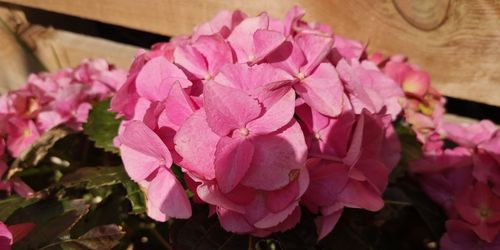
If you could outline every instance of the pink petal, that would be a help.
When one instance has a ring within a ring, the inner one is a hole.
[[[342,110],[343,100],[343,87],[334,67],[330,64],[326,63],[321,63],[311,75],[300,82],[294,85],[294,87],[298,94],[303,98],[306,103],[319,112],[325,115],[334,117],[340,114]]]
[[[315,219],[315,222],[317,230],[318,237],[318,241],[322,239],[331,232],[339,220],[342,214],[343,210],[343,208],[341,208],[341,209],[331,214],[321,216]]]
[[[242,215],[238,213],[221,207],[217,207],[217,211],[218,217],[222,227],[226,230],[230,232],[242,234],[245,234],[250,232],[254,230],[254,227],[249,224]]]
[[[148,189],[148,198],[155,207],[158,207],[161,212],[170,217],[185,219],[191,217],[191,206],[186,193],[184,189],[175,176],[168,168],[161,167],[152,181]]]
[[[381,195],[376,189],[367,182],[361,182],[353,180],[350,180],[347,184],[344,190],[340,193],[338,197],[339,201],[343,203],[346,207],[357,208],[362,208],[371,211],[377,211],[381,209],[384,205]]]
[[[121,143],[120,149],[125,168],[131,178],[137,181],[145,179],[148,176],[161,165],[169,167],[172,163],[171,156],[166,146],[156,134],[148,127],[143,123],[139,121],[133,121],[127,125],[122,135],[119,136]]]
[[[248,64],[244,63],[238,64],[228,64],[222,67],[221,71],[214,79],[214,81],[222,85],[243,90],[251,95],[257,89],[270,83],[287,80],[292,80],[287,73],[279,69],[277,69],[268,64],[261,64],[249,66]]]
[[[304,54],[307,61],[307,64],[303,66],[301,71],[306,75],[310,75],[313,71],[323,60],[330,51],[332,47],[333,43],[333,38],[330,36],[308,33],[299,33],[295,38],[297,44],[301,49]]]
[[[353,166],[358,160],[361,154],[363,139],[363,134],[365,123],[365,116],[361,115],[358,120],[356,124],[356,127],[354,131],[352,136],[350,145],[346,155],[343,160],[343,162],[350,166]]]
[[[264,135],[275,131],[288,124],[293,117],[295,108],[295,93],[293,90],[289,90],[286,94],[281,97],[276,103],[270,107],[268,107],[264,114],[260,117],[248,123],[247,128],[253,133],[260,134]],[[274,91],[278,95],[282,94],[277,91]]]
[[[250,142],[244,138],[234,138],[224,137],[219,141],[215,155],[215,173],[220,190],[224,193],[228,193],[235,188],[244,176],[249,168],[253,157],[254,147],[251,142]]]
[[[252,142],[255,148],[253,161],[251,166],[242,182],[245,185],[259,189],[271,191],[284,187],[290,182],[290,176],[294,176],[292,171],[297,171],[304,168],[305,164],[307,148],[306,147],[303,134],[298,123],[293,120],[291,123],[283,128],[280,133],[253,137]]]
[[[286,208],[277,213],[269,213],[261,219],[258,221],[254,223],[254,226],[258,228],[262,228],[263,229],[275,226],[281,223],[287,219],[287,217],[291,215],[295,210],[298,205],[297,203],[292,203]]]
[[[312,160],[308,160],[308,168],[310,175],[310,183],[308,189],[304,195],[303,200],[310,210],[316,210],[313,208],[320,206],[325,206],[333,204],[336,201],[339,194],[345,187],[348,181],[348,174],[349,168],[345,164],[323,161],[321,161],[316,164]]]
[[[253,34],[254,50],[254,58],[253,62],[258,62],[265,58],[270,53],[275,50],[286,40],[285,36],[281,33],[276,31],[266,30],[258,30]]]
[[[245,213],[245,207],[229,199],[219,190],[216,184],[205,184],[201,183],[197,188],[197,193],[200,198],[204,201],[209,204],[215,205],[218,207],[224,208],[230,210],[241,213]]]
[[[175,48],[174,55],[174,62],[178,65],[197,77],[197,78],[202,79],[208,74],[208,68],[206,60],[203,56],[198,50],[193,47],[188,45],[180,46]]]
[[[183,72],[165,58],[160,56],[152,59],[146,63],[137,76],[136,83],[137,93],[142,96],[152,101],[161,101],[166,98],[174,82],[179,81],[182,87],[186,88],[192,85]]]
[[[14,243],[17,242],[22,239],[26,236],[32,231],[35,226],[35,224],[31,223],[23,223],[19,224],[16,224],[8,226],[8,230],[12,233],[13,241]]]
[[[215,174],[214,163],[216,147],[220,137],[211,130],[208,126],[204,107],[191,115],[180,128],[174,138],[175,149],[183,159],[179,165],[184,168],[193,172],[200,178],[207,180],[215,179]]]
[[[216,75],[222,67],[227,64],[232,64],[233,60],[232,52],[230,47],[224,39],[219,35],[213,35],[209,36],[200,36],[193,45],[199,52],[203,54],[205,59],[207,63],[209,76],[212,77]]]
[[[186,93],[179,83],[177,81],[172,87],[168,96],[165,101],[165,108],[163,112],[170,122],[180,127],[184,122],[196,109],[195,105],[191,99]]]
[[[258,102],[243,91],[221,85],[213,81],[210,81],[205,84],[204,93],[204,103],[207,116],[207,121],[211,129],[216,133],[222,136],[228,135],[232,130],[240,128],[244,128],[248,122],[260,116],[261,108]]]
[[[15,192],[20,196],[24,198],[28,198],[32,196],[33,196],[34,192],[25,182],[18,177],[13,177],[10,181]]]
[[[267,193],[266,200],[266,205],[268,209],[272,212],[276,213],[286,208],[294,201],[298,200],[299,192],[299,185],[298,178],[286,186],[278,190],[272,191]]]
[[[12,234],[4,223],[0,221],[0,249],[5,250],[10,250],[13,243],[13,238]]]
[[[250,59],[255,59],[253,38],[253,34],[260,29],[267,29],[269,22],[269,17],[264,13],[259,16],[247,18],[244,20],[237,26],[234,29],[227,39],[231,46],[233,48],[237,58],[237,62],[246,62]]]

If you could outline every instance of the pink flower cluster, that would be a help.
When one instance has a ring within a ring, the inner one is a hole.
[[[383,69],[384,73],[390,77],[400,85],[404,92],[406,97],[402,104],[404,109],[404,120],[409,123],[416,134],[419,141],[423,144],[424,150],[436,149],[441,147],[442,122],[445,111],[444,105],[446,99],[435,89],[430,85],[430,77],[427,72],[420,69],[415,65],[409,64],[404,56],[397,55],[385,59],[381,53],[375,53],[369,58],[377,63]]]
[[[10,250],[15,242],[17,242],[23,238],[31,232],[34,227],[34,224],[30,223],[26,223],[11,225],[9,226],[5,225],[1,220],[0,222],[0,249],[5,250]]]
[[[4,175],[7,169],[6,160],[17,157],[42,135],[50,129],[62,124],[76,130],[81,130],[82,123],[86,122],[89,111],[93,102],[110,97],[125,81],[127,72],[115,68],[102,59],[96,60],[86,60],[76,68],[70,69],[65,69],[55,73],[43,73],[30,75],[26,84],[20,89],[8,92],[0,97],[0,178]],[[0,181],[0,190],[6,190],[9,194],[12,189],[20,195],[26,197],[33,191],[19,179],[15,177],[7,181]]]
[[[422,158],[410,164],[410,171],[416,175],[427,195],[445,210],[448,218],[446,225],[447,233],[441,238],[441,245],[443,250],[478,249],[500,249],[500,129],[490,121],[484,120],[475,124],[468,125],[444,124],[443,128],[447,138],[458,146],[451,148],[442,148],[425,151]]]
[[[150,51],[140,51],[131,66],[127,80],[112,100],[111,109],[124,117],[115,145],[120,147],[122,160],[130,177],[141,185],[147,193],[148,216],[161,222],[171,218],[187,218],[191,216],[191,206],[183,186],[172,170],[172,164],[179,166],[184,175],[184,182],[194,196],[193,201],[208,203],[212,213],[216,213],[223,228],[232,232],[262,236],[292,228],[300,220],[302,204],[318,216],[316,220],[320,239],[332,230],[345,207],[379,210],[383,205],[381,195],[387,184],[388,174],[399,160],[400,146],[391,123],[401,111],[400,99],[405,96],[398,84],[380,70],[374,62],[365,59],[363,46],[358,42],[334,35],[326,25],[303,22],[304,11],[296,7],[291,9],[283,20],[274,19],[263,13],[255,17],[247,17],[243,12],[221,12],[210,21],[195,27],[192,35],[173,38],[170,42],[154,45]]]

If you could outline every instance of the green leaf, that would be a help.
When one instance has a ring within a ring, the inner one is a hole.
[[[136,214],[144,213],[146,210],[146,203],[144,194],[140,188],[138,184],[130,180],[127,180],[122,182],[122,184],[125,188],[127,192],[127,198],[130,202],[132,207],[132,212]]]
[[[55,185],[61,185],[67,188],[74,187],[81,187],[86,189],[90,189],[117,184],[130,179],[121,165],[117,167],[88,167],[80,168],[74,172],[73,172],[62,177],[59,183]]]
[[[120,122],[122,122],[118,119],[114,119],[116,115],[108,110],[110,105],[110,99],[95,103],[92,109],[89,114],[89,117],[87,123],[83,125],[84,133],[89,136],[90,140],[94,141],[96,147],[101,148],[108,152],[117,153],[119,152],[117,148],[113,146],[113,139],[117,134]]]
[[[71,239],[60,242],[60,246],[64,249],[84,250],[105,249],[110,249],[117,245],[125,233],[120,226],[112,224],[110,225],[105,225],[93,228],[81,236],[76,239]]]
[[[10,197],[0,200],[0,221],[4,221],[12,214],[17,210],[21,208],[25,207],[38,201],[38,199],[27,199],[17,196],[10,196]]]
[[[62,201],[50,200],[46,200],[31,205],[17,211],[7,220],[7,224],[16,224],[20,223],[31,222],[35,224],[34,228],[23,240],[18,242],[14,245],[15,249],[37,249],[50,245],[54,242],[58,241],[58,238],[68,233],[71,228],[88,212],[88,206],[81,200],[68,200]]]

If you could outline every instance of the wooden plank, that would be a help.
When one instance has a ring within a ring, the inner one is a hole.
[[[12,34],[4,28],[0,30],[0,69],[0,93],[16,88],[24,84],[30,72],[36,72],[40,70],[33,56],[34,56],[50,71],[55,71],[62,68],[77,66],[84,58],[103,58],[120,68],[128,69],[133,57],[139,48],[132,46],[107,40],[55,29],[29,24],[25,18],[23,13],[17,10],[4,8],[0,8],[0,18],[6,23],[10,30],[14,31],[26,44],[33,51],[31,53],[21,47]]]
[[[11,29],[15,28],[18,24],[22,22],[23,17],[22,13],[11,11],[4,8],[0,8],[0,19],[4,21],[0,25],[0,94],[6,92],[7,90],[16,88],[22,85],[26,80],[26,76],[32,71],[36,70],[36,64],[19,44],[10,32]]]
[[[314,20],[330,24],[338,34],[357,39],[369,44],[368,51],[380,51],[390,54],[404,54],[409,56],[412,61],[431,73],[434,83],[440,91],[450,96],[500,106],[500,67],[499,63],[500,53],[498,46],[500,42],[500,1],[488,0],[355,0],[348,1],[340,0],[289,0],[279,1],[257,0],[252,1],[240,0],[227,1],[223,0],[71,0],[0,0],[0,1],[67,14],[166,35],[188,34],[196,24],[209,19],[221,9],[241,9],[252,15],[265,10],[275,17],[283,17],[288,8],[297,3],[306,9],[306,20]]]
[[[35,43],[36,48],[35,53],[49,70],[52,71],[66,67],[73,67],[79,64],[84,58],[103,58],[120,68],[127,69],[130,65],[136,52],[139,48],[133,46],[122,44],[107,40],[49,28],[31,38]]]

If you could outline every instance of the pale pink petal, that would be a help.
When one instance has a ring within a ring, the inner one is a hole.
[[[293,90],[289,90],[286,94],[281,97],[274,105],[268,107],[264,114],[260,117],[248,123],[247,127],[251,132],[253,134],[260,134],[264,135],[275,131],[288,124],[293,117],[295,108],[295,93]],[[278,91],[275,91],[276,94],[281,95]]]
[[[215,179],[215,174],[214,163],[216,147],[220,137],[211,130],[208,126],[206,119],[205,109],[202,108],[191,115],[180,128],[174,138],[175,149],[183,159],[180,166],[190,171],[193,171],[198,177],[207,180]]]
[[[265,58],[269,54],[276,49],[286,40],[285,36],[281,33],[276,31],[266,30],[258,30],[253,34],[254,50],[254,57],[253,62],[258,62]]]
[[[169,167],[172,163],[171,156],[166,146],[156,134],[148,127],[144,123],[137,121],[133,121],[127,125],[123,133],[120,137],[121,147],[120,145],[121,156],[128,174],[136,181],[144,179],[148,176],[161,165]]]
[[[167,167],[160,167],[156,175],[152,181],[148,189],[148,199],[151,200],[152,204],[169,217],[185,219],[191,217],[191,206],[186,193],[184,189],[175,176]]]
[[[267,29],[269,24],[269,17],[264,13],[259,16],[247,18],[238,25],[234,29],[227,39],[231,46],[234,50],[238,62],[243,62],[252,61],[255,59],[254,48],[253,35],[257,30],[262,29]]]
[[[232,130],[240,128],[244,128],[248,122],[258,117],[261,112],[261,108],[258,102],[243,91],[221,85],[213,81],[209,81],[204,88],[204,105],[206,111],[207,121],[211,129],[216,133],[222,136],[228,135]]]
[[[160,56],[152,59],[146,63],[137,76],[136,83],[137,93],[141,96],[153,101],[161,101],[166,98],[174,82],[179,81],[182,87],[186,88],[192,85],[185,75],[180,69],[165,58]]]
[[[231,49],[227,43],[221,36],[217,35],[210,36],[203,36],[199,37],[193,45],[201,54],[203,54],[207,64],[208,76],[204,76],[202,77],[210,78],[215,76],[223,66],[227,64],[232,64],[233,60]]]
[[[206,60],[203,56],[198,50],[191,46],[186,45],[184,46],[179,46],[175,48],[174,55],[174,62],[178,65],[186,70],[190,73],[197,77],[197,78],[202,79],[208,74],[208,68]]]
[[[323,60],[330,51],[332,47],[333,43],[333,38],[330,36],[308,33],[299,33],[295,38],[296,43],[301,49],[304,54],[308,64],[303,65],[301,71],[306,75],[310,75],[314,70]]]
[[[164,103],[165,107],[162,113],[167,117],[170,122],[180,127],[184,122],[196,109],[195,105],[191,99],[177,81],[172,87],[169,94]],[[160,126],[160,119],[159,124]]]

